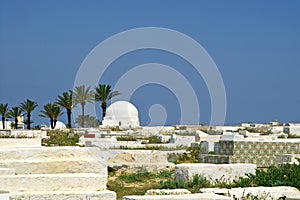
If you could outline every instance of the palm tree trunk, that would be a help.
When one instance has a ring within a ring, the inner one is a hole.
[[[54,119],[53,122],[53,130],[56,126],[57,119]]]
[[[50,118],[50,123],[51,129],[54,129],[54,122],[52,118]]]
[[[30,123],[31,118],[31,114],[29,112],[27,115],[27,120],[28,120],[27,124],[27,128],[29,131],[31,127],[30,126],[31,121]]]
[[[19,119],[15,118],[15,129],[18,129],[18,120]]]
[[[106,109],[107,105],[106,102],[102,102],[101,106],[102,108],[102,121],[106,115]]]
[[[71,128],[71,112],[72,114],[71,109],[67,109],[67,118],[68,122],[67,127],[70,128]]]
[[[5,118],[6,117],[2,116],[2,124],[4,130],[5,128]]]
[[[84,127],[84,104],[81,104],[82,108],[82,124],[81,125],[83,129]]]

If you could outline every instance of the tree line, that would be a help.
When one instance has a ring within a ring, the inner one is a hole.
[[[70,90],[62,93],[62,95],[58,95],[56,99],[53,103],[49,103],[45,104],[40,112],[39,116],[51,119],[50,122],[51,129],[55,128],[58,119],[63,113],[63,109],[67,110],[66,111],[67,119],[67,127],[72,128],[71,118],[72,110],[75,106],[80,105],[81,107],[81,116],[80,124],[81,122],[81,127],[85,127],[85,105],[88,103],[101,102],[102,114],[102,121],[106,114],[107,101],[120,94],[118,91],[111,91],[111,86],[104,84],[100,84],[92,90],[90,86],[88,88],[84,85],[76,86],[74,90]],[[0,103],[0,114],[2,117],[2,128],[5,129],[5,121],[7,118],[14,119],[13,128],[18,130],[18,117],[24,114],[27,118],[23,123],[27,125],[27,129],[31,129],[31,122],[32,124],[31,113],[38,107],[38,103],[29,99],[26,100],[19,105],[9,108],[9,105],[7,104]]]

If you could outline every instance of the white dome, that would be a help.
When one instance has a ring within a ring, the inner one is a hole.
[[[57,120],[56,125],[54,129],[65,129],[66,127],[66,126],[63,122],[59,121],[58,122]],[[48,126],[51,127],[51,125]]]
[[[107,117],[112,116],[117,116],[121,117],[134,116],[138,117],[138,111],[136,107],[131,103],[126,101],[118,101],[116,102],[115,102],[108,107],[106,111],[106,115]]]
[[[106,111],[106,115],[102,123],[105,126],[119,126],[124,128],[135,127],[139,126],[138,110],[137,109],[132,103],[125,101],[116,101],[109,106]]]

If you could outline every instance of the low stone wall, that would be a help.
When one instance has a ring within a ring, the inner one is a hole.
[[[200,154],[201,162],[210,163],[251,163],[255,164],[259,167],[267,167],[276,164],[277,160],[275,155],[288,154],[300,154],[300,139],[276,139],[272,140],[264,138],[246,138],[248,139],[239,138],[235,140],[234,137],[240,137],[242,136],[230,135],[226,135],[221,137],[225,140],[220,140],[218,147],[218,152],[214,152],[216,155],[206,154]]]
[[[106,182],[107,176],[99,174],[93,173],[84,173],[68,174],[65,173],[61,174],[34,174],[28,175],[6,175],[0,176],[0,182],[1,180],[0,186],[2,190],[18,192],[27,191],[27,192],[36,191],[76,191],[84,189],[86,191],[100,191],[106,189]]]
[[[205,154],[200,154],[200,159],[201,163],[205,163],[222,164],[230,164],[230,158],[233,156],[225,155],[221,155]]]
[[[245,177],[246,175],[247,174],[252,173],[250,174],[255,174],[256,166],[255,164],[208,164],[200,163],[198,164],[180,164],[175,166],[175,179],[178,180],[184,181],[186,182],[192,180],[195,175],[201,175],[207,178],[208,180],[213,181],[220,181],[231,182],[234,180],[238,179],[240,177]]]
[[[233,200],[231,199],[233,198],[224,196],[211,193],[212,194],[206,193],[207,194],[202,194],[198,193],[200,194],[194,194],[176,195],[154,195],[134,196],[127,196],[123,197],[123,200]]]
[[[52,192],[48,191],[38,192],[33,191],[29,193],[27,192],[22,192],[10,194],[9,195],[10,198],[6,200],[35,200],[115,200],[116,198],[116,193],[108,190],[103,190],[101,191],[58,191]]]
[[[80,143],[88,147],[98,147],[102,149],[120,149],[121,147],[134,148],[142,148],[146,146],[141,142],[143,141],[117,141],[116,138],[87,138],[81,137],[79,143]]]
[[[142,140],[134,141],[117,141],[116,137],[106,138],[87,138],[82,136],[79,141],[79,143],[84,145],[88,147],[98,147],[102,149],[119,149],[123,147],[135,149],[133,148],[145,148],[154,147],[173,148],[180,147],[178,146],[190,147],[192,142],[196,141],[194,136],[184,136],[176,135],[172,140],[171,138],[171,143],[167,143],[147,144],[142,144],[143,142]]]
[[[0,149],[0,168],[13,168],[16,174],[46,174],[69,173],[100,173],[107,176],[107,171],[106,166],[100,158],[95,156],[96,153],[101,151],[97,148],[68,147],[41,147],[39,148],[8,148]]]
[[[39,130],[0,130],[0,134],[1,134],[12,136],[19,137],[23,136],[21,137],[38,138],[47,138],[47,131]]]
[[[41,147],[41,138],[0,138],[0,146],[1,148],[14,147]]]
[[[194,144],[195,140],[195,136],[189,136],[177,135],[173,134],[170,140],[170,143],[174,143],[176,147],[177,146],[183,146],[190,147],[193,142]]]
[[[140,150],[102,150],[102,151],[94,155],[98,157],[99,159],[107,161],[108,166],[117,170],[118,169],[124,170],[129,173],[130,172],[135,172],[141,170],[145,170],[149,172],[155,172],[167,169],[174,169],[175,165],[172,163],[168,162],[168,158],[169,152],[165,151]]]

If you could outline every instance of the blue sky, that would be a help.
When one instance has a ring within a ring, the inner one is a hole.
[[[57,95],[72,88],[77,71],[83,61],[90,51],[102,41],[115,34],[129,29],[143,27],[162,27],[172,29],[184,33],[202,45],[214,60],[222,76],[226,90],[227,100],[227,109],[226,124],[235,124],[246,121],[257,122],[266,122],[277,119],[282,122],[300,121],[300,94],[299,90],[300,80],[300,20],[300,1],[161,1],[156,0],[148,1],[78,1],[74,0],[52,1],[27,0],[29,1],[0,0],[0,102],[14,106],[28,98],[37,101],[40,105],[34,112],[34,121],[38,123],[48,123],[48,120],[37,117],[44,104],[54,101]],[[102,78],[102,82],[114,85],[120,76],[135,65],[152,62],[162,63],[174,67],[188,79],[197,93],[200,104],[201,116],[200,122],[205,124],[209,123],[211,113],[210,106],[210,98],[206,86],[201,77],[197,77],[185,61],[172,54],[155,50],[141,50],[121,57],[115,61]],[[162,104],[168,113],[167,124],[178,124],[180,113],[176,96],[167,89],[156,85],[146,85],[138,89],[132,97],[132,101],[140,110],[141,125],[149,123],[148,109],[154,104]],[[60,119],[65,122],[65,115]],[[96,104],[98,110],[100,115],[100,107]]]

